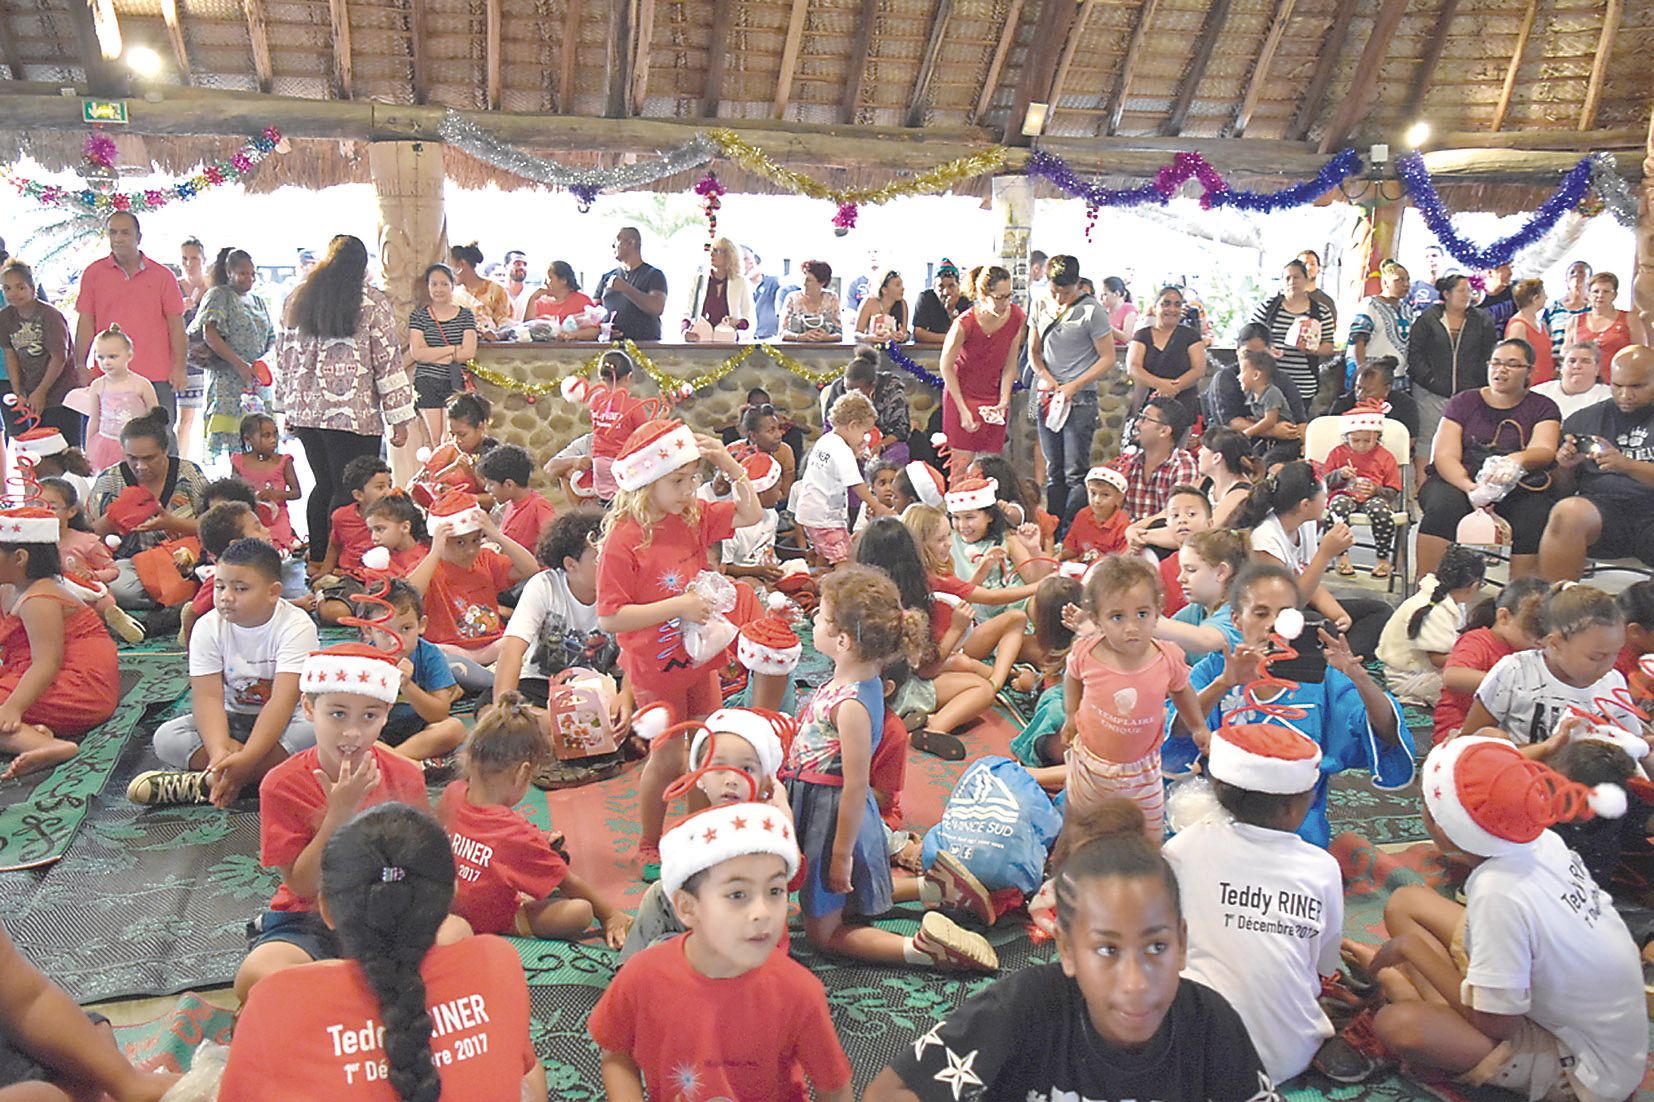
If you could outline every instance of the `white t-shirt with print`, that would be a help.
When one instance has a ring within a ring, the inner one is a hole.
[[[793,512],[798,523],[806,527],[828,529],[848,527],[848,494],[851,488],[864,482],[860,466],[849,444],[838,433],[822,434],[809,452],[798,480]]]
[[[1554,832],[1546,831],[1522,853],[1485,860],[1470,873],[1466,886],[1467,907],[1464,946],[1470,962],[1460,992],[1466,1005],[1486,1013],[1525,1016],[1555,1035],[1566,1054],[1576,1059],[1568,1069],[1583,1102],[1617,1102],[1632,1096],[1643,1079],[1648,1051],[1648,1026],[1639,950],[1607,893],[1598,888],[1582,862]]]
[[[748,567],[778,564],[774,545],[779,522],[778,511],[766,507],[760,520],[743,528],[736,528],[732,537],[720,543],[719,557],[722,564]],[[697,488],[696,495],[701,501],[711,502],[734,500],[734,494],[719,495],[714,491],[712,482]]]
[[[1307,521],[1296,530],[1297,544],[1293,543],[1277,514],[1271,513],[1252,530],[1251,545],[1252,550],[1265,552],[1278,559],[1295,575],[1304,574],[1318,549],[1319,537],[1318,525],[1313,521]]]
[[[319,648],[318,630],[310,616],[286,600],[279,600],[268,622],[256,627],[241,627],[224,621],[215,608],[204,615],[194,626],[190,640],[188,665],[190,677],[219,674],[223,677],[225,710],[234,714],[258,714],[268,703],[275,675],[284,673],[301,674],[307,655]]]
[[[549,676],[536,662],[539,644],[549,630],[583,641],[599,631],[595,604],[583,604],[570,592],[565,573],[559,569],[545,569],[528,580],[505,629],[505,637],[520,639],[528,645],[520,675],[521,679],[544,679]]]
[[[1270,1077],[1279,1083],[1302,1072],[1333,1028],[1319,1004],[1321,977],[1339,970],[1344,906],[1342,877],[1335,857],[1290,833],[1227,820],[1203,822],[1184,830],[1164,845],[1163,853],[1178,877],[1188,929],[1187,960],[1182,976],[1210,986],[1225,998],[1240,1015]]]
[[[1612,669],[1590,687],[1580,688],[1567,684],[1549,670],[1543,648],[1519,651],[1506,656],[1493,665],[1475,694],[1493,718],[1496,725],[1510,734],[1518,745],[1542,741],[1550,736],[1574,706],[1586,711],[1596,711],[1596,698],[1609,699],[1615,690],[1626,689],[1624,676]],[[1602,708],[1632,731],[1639,731],[1641,721],[1628,711],[1605,703]]]

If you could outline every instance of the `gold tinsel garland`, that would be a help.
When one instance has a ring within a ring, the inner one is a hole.
[[[782,166],[760,149],[729,130],[715,129],[706,134],[724,155],[745,169],[799,194],[816,199],[830,199],[842,207],[883,203],[899,197],[933,193],[945,190],[963,181],[996,171],[1005,165],[1010,151],[998,144],[981,152],[952,160],[913,177],[893,181],[876,187],[845,189],[833,188],[811,177]]]
[[[673,401],[688,397],[715,384],[735,371],[756,354],[762,352],[781,368],[815,386],[822,387],[834,381],[844,373],[845,368],[841,367],[818,371],[807,366],[776,345],[766,344],[747,345],[701,376],[684,379],[668,375],[633,341],[627,340],[613,344],[612,350],[623,350],[629,354],[637,367],[657,385],[663,397]],[[587,377],[595,373],[606,350],[595,353],[586,364],[545,382],[523,382],[471,359],[464,368],[476,378],[507,392],[521,395],[531,402],[549,395],[558,395],[564,380],[573,377]]]

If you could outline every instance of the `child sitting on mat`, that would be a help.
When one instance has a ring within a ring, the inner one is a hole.
[[[389,655],[361,644],[344,643],[311,653],[305,660],[299,682],[305,718],[314,726],[314,745],[282,762],[260,782],[260,864],[279,869],[282,880],[267,910],[248,924],[249,950],[234,978],[235,992],[244,1005],[256,982],[280,969],[341,956],[336,930],[316,911],[323,853],[334,833],[363,808],[395,800],[425,811],[428,807],[424,777],[418,765],[382,746],[377,740],[402,684],[400,672]],[[468,933],[457,919],[450,928],[455,937]]]
[[[342,486],[354,500],[331,511],[325,555],[317,562],[313,550],[320,533],[311,533],[312,556],[309,568],[318,600],[318,614],[324,623],[335,624],[352,613],[350,598],[362,592],[362,556],[374,545],[365,518],[366,510],[392,489],[392,475],[389,466],[376,455],[357,457],[346,463],[340,477]]]
[[[62,571],[106,586],[120,575],[107,545],[92,531],[83,506],[83,500],[74,484],[59,476],[40,479],[42,504],[57,515],[60,524],[59,547]],[[91,603],[104,619],[107,625],[127,642],[136,644],[145,638],[144,627],[116,604],[112,594],[106,591]]]
[[[807,1098],[806,1077],[818,1102],[851,1102],[851,1068],[834,1030],[822,984],[807,968],[775,949],[787,925],[788,882],[801,863],[797,842],[785,815],[767,803],[733,803],[710,808],[663,835],[661,886],[690,933],[641,951],[612,980],[589,1017],[588,1030],[602,1052],[601,1075],[609,1098],[677,1098],[686,1082],[694,1084],[698,1097],[802,1101]]]
[[[52,767],[77,755],[79,738],[114,714],[120,694],[116,647],[100,616],[65,588],[60,573],[58,516],[46,508],[27,506],[0,510],[0,586],[9,587],[10,605],[0,612],[0,754],[16,755],[0,777],[8,779]]]
[[[388,556],[385,572],[394,578],[403,579],[419,566],[429,552],[431,542],[425,527],[425,515],[411,498],[400,489],[393,489],[364,510],[364,516],[373,546],[384,549]]]
[[[393,654],[402,677],[399,697],[391,708],[379,740],[406,758],[418,761],[441,757],[458,748],[466,736],[465,726],[449,712],[461,693],[442,651],[422,637],[428,622],[420,596],[405,580],[391,579],[382,599],[394,609],[388,620],[362,626],[362,641]]]
[[[520,693],[505,693],[479,718],[465,749],[465,777],[446,786],[436,814],[450,836],[458,870],[458,886],[452,908],[477,933],[568,940],[581,938],[596,919],[610,948],[620,948],[633,919],[571,870],[552,840],[513,809],[527,793],[533,774],[547,762],[551,752],[538,716]]]

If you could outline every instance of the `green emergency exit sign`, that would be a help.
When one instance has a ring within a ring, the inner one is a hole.
[[[121,100],[108,100],[86,99],[83,103],[83,121],[87,123],[108,123],[125,124],[129,121],[126,103]]]

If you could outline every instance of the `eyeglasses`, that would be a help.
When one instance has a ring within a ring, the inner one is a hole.
[[[1151,417],[1146,414],[1139,417],[1139,424],[1151,424],[1165,427],[1169,427],[1169,423],[1159,419]]]
[[[1515,369],[1526,369],[1531,366],[1525,361],[1521,361],[1512,359],[1494,358],[1488,361],[1488,367],[1503,367]]]
[[[1006,293],[990,294],[988,297],[993,301],[997,303],[1003,303],[1009,301],[1013,296],[1011,292],[1004,292]]]

